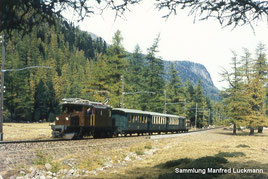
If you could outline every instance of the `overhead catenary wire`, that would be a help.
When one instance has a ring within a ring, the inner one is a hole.
[[[1,73],[1,77],[0,94],[0,141],[3,141],[3,135],[4,137],[3,130],[3,112],[4,102],[3,104],[4,98],[4,78],[5,72],[20,71],[29,69],[38,68],[43,68],[52,69],[52,67],[46,66],[32,66],[16,69],[5,69],[5,42],[4,35],[1,35],[2,51],[2,56]]]
[[[30,67],[26,67],[18,69],[3,69],[0,71],[5,72],[18,71],[27,70],[25,69],[39,68],[46,68],[51,69],[54,67],[44,66],[28,66]]]

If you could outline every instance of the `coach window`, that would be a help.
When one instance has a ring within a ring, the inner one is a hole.
[[[130,115],[129,114],[128,119],[129,123],[131,123],[132,116]]]

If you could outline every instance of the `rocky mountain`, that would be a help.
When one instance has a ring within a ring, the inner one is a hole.
[[[213,100],[218,100],[219,98],[219,90],[215,87],[210,75],[205,66],[201,64],[188,61],[173,61],[174,65],[178,72],[178,74],[184,83],[185,82],[186,82],[188,78],[194,85],[198,83],[198,81],[201,81],[203,89],[205,94],[211,98]],[[164,61],[165,71],[169,71],[171,61]],[[167,73],[167,78],[169,78],[168,74]]]
[[[172,61],[174,65],[177,70],[179,75],[183,82],[186,82],[188,78],[192,83],[193,85],[197,84],[199,80],[202,82],[202,86],[205,93],[208,96],[213,100],[218,100],[219,98],[219,91],[214,85],[209,72],[207,70],[205,66],[201,64],[192,62],[190,61]],[[164,60],[165,71],[169,71],[169,69],[171,61],[167,61]],[[92,39],[95,40],[102,37],[100,37],[93,33],[89,32],[89,35],[90,33]],[[128,55],[132,54],[129,52],[127,52]],[[167,73],[166,79],[167,78],[169,78]],[[109,46],[108,42],[106,46]]]

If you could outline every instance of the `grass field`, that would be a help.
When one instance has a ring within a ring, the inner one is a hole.
[[[216,129],[190,135],[173,138],[158,139],[131,145],[125,148],[119,148],[115,150],[110,150],[104,149],[95,153],[91,153],[88,157],[84,155],[78,154],[68,156],[57,161],[60,169],[66,167],[62,161],[69,159],[78,161],[75,168],[89,170],[93,170],[104,165],[104,163],[110,162],[114,167],[109,168],[108,170],[98,171],[96,175],[89,175],[88,178],[94,177],[95,178],[157,178],[161,179],[178,178],[212,178],[216,177],[221,179],[225,178],[229,179],[236,178],[246,179],[250,178],[254,179],[257,178],[261,179],[268,178],[268,129],[264,129],[264,133],[252,136],[248,136],[248,131],[238,131],[237,135],[233,136],[231,130]],[[51,137],[51,131],[49,123],[34,123],[28,124],[16,123],[4,123],[4,140],[11,140],[38,139],[45,139]],[[231,173],[225,174],[196,174],[179,174],[175,173],[175,168],[186,169],[201,169],[213,168],[217,169],[221,168],[232,169]],[[258,169],[263,171],[263,173],[233,173],[245,168],[246,169]],[[128,161],[121,165],[117,164],[125,160],[129,156]],[[130,153],[135,154],[138,158],[131,158]],[[150,150],[155,152],[149,155],[145,153]]]
[[[3,127],[4,137],[4,141],[26,140],[42,139],[46,139],[51,138],[51,129],[50,124],[53,124],[51,123],[4,123]]]
[[[162,179],[177,178],[212,178],[216,177],[221,179],[226,178],[230,179],[235,178],[251,179],[260,178],[258,179],[268,178],[268,130],[266,129],[263,134],[258,134],[254,136],[248,136],[248,131],[240,132],[235,136],[231,135],[232,131],[226,131],[222,129],[218,129],[198,134],[168,139],[161,139],[152,141],[152,148],[159,149],[156,153],[141,160],[137,160],[128,166],[102,173],[97,177],[104,178],[158,178]],[[175,168],[179,168],[183,169],[188,168],[202,169],[211,168],[226,168],[231,170],[231,173],[217,175],[219,174],[175,174]],[[248,169],[259,169],[263,170],[263,173],[249,173],[245,174],[239,173],[233,173],[241,171],[245,168]]]

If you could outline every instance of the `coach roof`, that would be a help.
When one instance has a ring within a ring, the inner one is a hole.
[[[173,115],[169,114],[165,114],[153,112],[138,110],[133,109],[117,108],[113,108],[113,111],[119,111],[127,113],[138,114],[142,114],[154,116],[170,117],[179,118],[186,118],[183,116]]]

